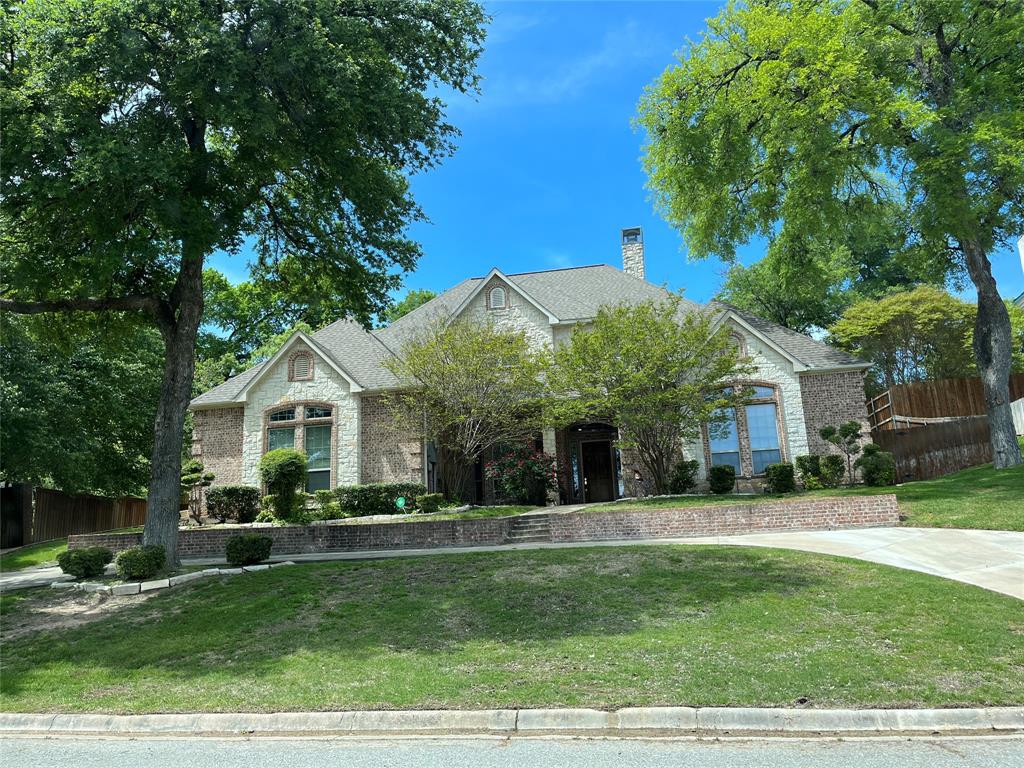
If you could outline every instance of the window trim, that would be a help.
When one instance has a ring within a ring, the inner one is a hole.
[[[771,397],[753,397],[734,408],[741,466],[742,472],[737,476],[748,479],[765,477],[764,473],[753,474],[753,453],[751,446],[746,410],[746,405],[771,404],[775,406],[776,427],[779,445],[780,462],[791,461],[785,424],[785,418],[780,385],[776,382],[757,379],[746,379],[733,382],[730,386],[739,388],[766,387],[772,391]],[[702,427],[702,437],[705,466],[711,468],[710,434],[706,423]]]
[[[305,452],[305,426],[331,426],[330,449],[330,461],[327,469],[313,470],[318,472],[329,471],[328,488],[333,489],[337,484],[338,442],[338,408],[337,404],[324,401],[308,400],[279,403],[265,408],[262,414],[262,447],[261,456],[269,451],[269,433],[275,429],[290,428],[295,430],[294,449]],[[290,420],[271,422],[270,417],[273,413],[294,408],[295,418]],[[330,408],[331,416],[306,418],[306,407]]]
[[[311,351],[304,349],[299,349],[292,353],[288,359],[288,381],[310,381],[314,379],[315,357]],[[295,368],[295,362],[301,358],[307,358],[309,366],[307,375],[303,376],[296,375]]]

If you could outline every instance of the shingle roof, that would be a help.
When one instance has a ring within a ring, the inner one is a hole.
[[[856,366],[867,368],[869,364],[843,351],[811,337],[764,319],[756,315],[726,303],[715,301],[710,306],[720,307],[734,313],[755,329],[809,368],[818,368],[825,369]]]
[[[311,337],[365,390],[385,389],[397,386],[398,381],[383,363],[388,356],[397,353],[406,341],[439,317],[449,316],[469,298],[485,278],[479,277],[464,280],[385,328],[369,331],[349,319],[340,320],[314,333]],[[608,265],[592,266],[503,275],[510,283],[546,309],[560,321],[569,322],[594,318],[602,305],[663,300],[670,295],[668,291]],[[732,311],[757,331],[809,368],[867,367],[866,363],[824,343],[722,302],[714,302],[705,306],[683,299],[682,311],[689,311],[707,308],[713,311]],[[262,363],[238,375],[194,399],[192,406],[212,405],[232,401],[262,368]]]

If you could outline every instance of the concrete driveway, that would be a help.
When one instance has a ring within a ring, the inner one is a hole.
[[[844,556],[930,574],[978,586],[1024,600],[1024,533],[1001,531],[911,528],[902,527],[817,531],[768,533],[717,537],[706,537],[672,540],[682,543],[716,543],[725,545],[775,547]]]

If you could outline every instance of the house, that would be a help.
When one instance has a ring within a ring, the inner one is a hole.
[[[435,452],[413,435],[400,433],[394,426],[381,395],[400,385],[384,362],[401,351],[404,341],[439,315],[493,320],[522,330],[536,347],[561,344],[578,323],[587,323],[603,305],[664,299],[668,292],[645,280],[644,247],[640,228],[622,230],[622,269],[603,265],[511,274],[493,268],[486,276],[464,280],[387,327],[370,331],[344,318],[310,335],[297,331],[275,356],[192,400],[190,407],[194,416],[193,452],[216,477],[215,484],[258,484],[258,464],[263,452],[280,447],[302,448],[309,457],[308,491],[356,483],[418,481],[434,489],[438,477]],[[855,420],[867,423],[862,376],[869,365],[819,341],[730,306],[715,303],[716,321],[727,324],[739,345],[756,363],[757,373],[745,381],[756,393],[750,404],[733,411],[730,428],[685,448],[686,453],[700,462],[702,480],[709,464],[732,464],[736,469],[740,487],[756,487],[767,464],[829,449],[817,434],[821,426]],[[543,448],[562,459],[562,502],[608,501],[629,493],[636,459],[616,448],[616,425],[589,423],[544,433]],[[475,495],[483,502],[490,494],[479,472]]]

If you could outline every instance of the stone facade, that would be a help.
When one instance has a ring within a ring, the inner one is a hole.
[[[197,410],[193,415],[192,455],[203,462],[205,471],[214,473],[216,485],[235,485],[244,483],[244,475],[241,448],[243,440],[244,411],[242,407],[221,408]]]
[[[319,403],[330,404],[333,409],[332,435],[334,458],[332,463],[331,486],[359,483],[359,416],[357,399],[348,382],[330,364],[314,354],[314,374],[311,380],[289,381],[289,361],[295,352],[307,349],[301,344],[296,344],[289,357],[278,360],[271,370],[264,372],[248,392],[245,404],[242,449],[243,482],[248,485],[259,486],[258,464],[265,450],[266,415],[269,411],[288,404]],[[301,438],[297,433],[296,448],[301,449]]]
[[[821,454],[835,453],[835,448],[820,438],[819,431],[823,426],[836,426],[852,420],[861,422],[863,435],[870,435],[864,387],[864,372],[855,370],[826,373],[803,373],[800,377],[800,383],[803,419],[807,438],[807,452]]]
[[[510,328],[524,333],[531,347],[538,350],[551,345],[553,340],[552,329],[548,316],[542,312],[513,287],[497,277],[493,277],[463,311],[461,317],[472,323],[494,322],[498,327]],[[506,288],[506,306],[502,309],[490,309],[488,305],[488,296],[491,288],[498,285]]]
[[[380,395],[364,395],[360,401],[362,430],[361,435],[361,462],[360,483],[389,482],[423,482],[423,446],[421,441],[400,431],[393,422],[393,418]]]

